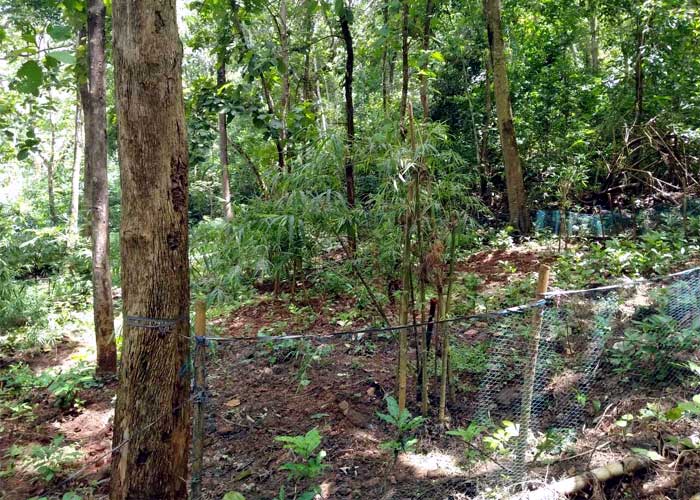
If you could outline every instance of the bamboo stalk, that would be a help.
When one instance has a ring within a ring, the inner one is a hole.
[[[542,312],[540,308],[536,308],[533,313],[532,330],[527,352],[530,354],[530,361],[525,370],[521,402],[521,410],[520,427],[515,462],[517,474],[516,483],[522,483],[525,475],[525,458],[527,447],[527,440],[531,423],[531,411],[534,386],[536,377],[542,322]],[[550,267],[544,264],[540,266],[536,291],[538,300],[544,298],[548,288],[550,271]]]
[[[407,390],[407,368],[408,346],[408,333],[406,328],[401,328],[399,332],[399,340],[398,395],[398,400],[399,410],[401,411],[406,408]],[[408,321],[408,293],[404,290],[401,297],[401,306],[400,325],[406,325]]]
[[[193,418],[192,462],[191,499],[196,500],[201,499],[201,476],[203,464],[204,413],[206,378],[205,368],[206,360],[206,340],[205,336],[206,330],[206,304],[202,301],[197,301],[195,305],[195,332],[196,340],[194,360],[194,388],[195,400]]]
[[[585,473],[558,481],[536,490],[523,492],[511,498],[511,500],[555,500],[577,492],[583,489],[594,481],[604,482],[614,478],[633,473],[644,468],[648,465],[648,461],[641,458],[632,456],[619,461],[609,463],[605,465],[591,470]],[[700,498],[697,494],[693,499]]]
[[[440,395],[438,417],[438,421],[443,424],[446,423],[446,404],[449,373],[449,366],[448,362],[449,358],[449,337],[447,331],[442,331],[442,354]],[[445,306],[445,299],[441,289],[438,295],[438,321],[435,326],[440,325],[439,321],[443,319],[444,314],[443,313]]]
[[[444,301],[443,313],[442,314],[443,318],[447,318],[450,310],[453,284],[454,278],[454,274],[456,247],[456,235],[458,226],[456,221],[453,216],[451,223],[452,227],[451,232],[451,237],[449,251],[449,268],[447,278],[447,292]],[[447,360],[447,376],[450,401],[454,402],[456,398],[455,390],[455,386],[452,381],[452,367],[448,355]]]

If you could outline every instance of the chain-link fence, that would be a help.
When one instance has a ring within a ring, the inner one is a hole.
[[[209,411],[204,435],[220,434],[235,442],[238,450],[250,447],[260,429],[276,435],[297,433],[300,418],[310,427],[340,414],[370,429],[382,395],[396,392],[397,336],[402,328],[408,331],[410,359],[416,359],[422,345],[424,327],[433,335],[427,360],[431,417],[436,417],[441,385],[441,340],[445,334],[450,339],[448,409],[451,429],[473,427],[460,468],[474,498],[491,491],[507,492],[524,483],[545,483],[557,474],[550,465],[581,450],[582,431],[599,416],[610,396],[641,397],[673,390],[682,395],[691,372],[689,363],[700,355],[700,268],[652,281],[642,280],[589,290],[552,292],[543,300],[523,307],[432,324],[329,334],[237,339],[233,338],[207,339],[210,346],[207,387],[194,387],[209,396],[196,402]],[[247,464],[230,457],[226,448],[217,449],[222,439],[204,441],[203,475],[205,489],[235,475],[245,477]],[[246,412],[237,412],[244,396],[231,391],[224,380],[228,377],[248,377],[246,390],[260,399],[247,403]],[[410,363],[408,407],[414,414],[420,412],[416,363]],[[260,442],[254,442],[246,457],[274,456],[280,445]],[[586,466],[604,463],[606,456],[597,454],[598,444],[586,444]],[[275,368],[275,362],[294,360],[296,387],[289,386],[286,368]],[[333,468],[345,470],[357,463],[336,454]],[[339,349],[331,366],[323,366],[324,349]],[[271,361],[266,369],[253,375],[253,368],[260,355]],[[335,437],[351,450],[350,439]],[[365,357],[371,369],[356,360]],[[251,498],[267,498],[259,491]],[[341,493],[328,498],[346,498]],[[371,410],[361,411],[364,403]]]

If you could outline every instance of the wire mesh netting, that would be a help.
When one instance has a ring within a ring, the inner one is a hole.
[[[700,355],[700,268],[654,281],[631,282],[618,286],[574,292],[554,292],[538,303],[501,312],[451,320],[428,327],[433,338],[428,363],[431,415],[435,416],[439,402],[441,341],[443,334],[450,338],[450,389],[447,404],[451,429],[475,426],[460,465],[462,476],[468,483],[466,498],[493,497],[494,489],[507,492],[524,483],[544,484],[557,474],[550,465],[586,450],[586,467],[600,465],[610,458],[586,434],[611,398],[659,395],[673,389],[675,396],[689,395],[690,363]],[[242,349],[238,343],[222,343],[209,358],[210,405],[214,411],[209,417],[210,431],[225,434],[237,451],[250,448],[251,461],[261,453],[277,454],[279,444],[249,443],[257,428],[274,435],[298,433],[298,422],[305,419],[310,426],[330,421],[337,415],[351,420],[357,427],[372,430],[381,426],[373,411],[382,408],[381,396],[395,391],[397,338],[400,328],[331,335],[277,338],[267,337]],[[205,486],[245,470],[241,462],[230,459],[228,450],[210,448],[205,454]],[[335,438],[344,452],[333,455],[333,469],[357,471],[360,466],[382,471],[380,458],[373,466],[369,458],[347,452],[358,447],[357,437],[344,437],[338,430]],[[245,390],[260,399],[248,404],[245,412],[237,412],[243,396],[230,390],[223,379],[229,376],[246,377],[260,354],[271,361],[260,379],[247,378]],[[409,368],[409,408],[415,415],[420,409],[415,360]],[[422,326],[407,327],[412,361],[422,345]],[[296,387],[289,387],[289,377],[274,377],[288,368],[274,368],[275,363],[293,360]],[[336,348],[333,364],[323,364],[324,355]],[[235,361],[221,354],[232,346],[237,353]],[[368,364],[356,362],[364,356]]]
[[[548,229],[554,234],[560,234],[601,237],[620,234],[631,230],[642,232],[652,229],[662,222],[670,222],[682,220],[684,216],[700,216],[700,199],[688,199],[684,206],[663,206],[645,209],[634,212],[618,210],[601,210],[597,213],[588,214],[573,211],[547,210],[541,209],[536,211],[534,225],[539,230]]]

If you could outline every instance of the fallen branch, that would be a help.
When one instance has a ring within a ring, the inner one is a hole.
[[[647,467],[649,461],[638,457],[627,457],[620,461],[613,462],[576,476],[568,478],[555,482],[533,491],[527,491],[511,497],[511,500],[554,500],[577,492],[592,484],[594,482],[604,482],[617,477],[630,474]]]

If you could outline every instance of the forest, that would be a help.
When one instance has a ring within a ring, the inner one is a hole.
[[[0,500],[110,500],[533,499],[700,499],[700,3],[691,0],[0,0]]]

